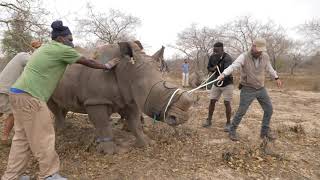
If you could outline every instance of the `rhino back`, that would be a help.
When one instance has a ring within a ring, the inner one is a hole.
[[[58,106],[64,109],[75,112],[85,113],[85,106],[103,104],[113,104],[121,106],[121,99],[115,77],[113,72],[104,72],[103,70],[99,70],[86,67],[78,64],[75,64],[68,67],[64,75],[54,93],[52,99]]]

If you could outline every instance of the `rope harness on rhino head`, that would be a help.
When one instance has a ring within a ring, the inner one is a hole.
[[[190,94],[199,89],[215,82],[218,81],[217,85],[220,87],[221,87],[223,83],[223,79],[222,81],[220,81],[217,79],[211,81],[207,83],[206,83],[218,70],[219,75],[221,75],[221,72],[218,66],[216,66],[217,70],[208,78],[196,88],[192,89],[188,91],[183,91],[188,93]],[[177,93],[182,89],[177,88],[171,96],[168,102],[164,112],[164,120],[165,118],[165,117],[167,110],[170,105],[172,100],[176,94]]]
[[[170,87],[170,84],[165,81],[161,80],[153,85],[150,90],[145,102],[144,107],[144,111],[148,116],[153,117],[154,120],[159,120],[163,117],[165,120],[165,113],[163,112],[166,112],[169,106],[167,106],[167,102],[178,101],[184,92],[180,92],[178,97],[177,95],[175,99],[172,95],[172,93],[176,95],[179,89],[175,87]]]
[[[182,90],[178,88],[172,87],[171,88],[166,85],[167,82],[162,80],[154,84],[151,88],[148,95],[144,105],[144,111],[151,117],[153,117],[154,121],[157,120],[161,119],[162,116],[165,121],[168,109],[172,103],[173,100],[178,101],[182,94],[186,92],[190,94],[199,89],[215,82],[218,81],[218,87],[219,86],[223,85],[223,81],[219,81],[216,79],[209,82],[205,83],[207,81],[217,72],[221,74],[219,67],[217,65],[217,71],[216,71],[203,83],[199,86],[196,88],[192,89],[188,91]],[[178,93],[178,98],[175,98]],[[161,86],[157,88],[154,88],[158,86]],[[165,89],[163,92],[163,88]]]

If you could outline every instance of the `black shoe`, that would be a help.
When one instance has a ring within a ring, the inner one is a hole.
[[[231,127],[231,124],[229,123],[227,123],[224,128],[224,132],[229,132]]]
[[[232,126],[229,131],[229,138],[233,141],[239,141],[240,139],[238,135],[234,129],[232,129]]]
[[[274,134],[270,132],[272,131],[268,130],[266,131],[262,131],[260,137],[263,139],[267,139],[268,141],[272,141],[276,140],[276,138]]]
[[[206,119],[206,122],[201,126],[207,128],[211,126],[212,124],[211,119]]]

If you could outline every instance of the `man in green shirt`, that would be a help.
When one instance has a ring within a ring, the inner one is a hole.
[[[112,59],[106,64],[101,64],[96,61],[88,59],[77,53],[73,47],[72,39],[72,35],[68,27],[63,25],[62,21],[55,21],[51,24],[52,30],[51,35],[52,41],[42,46],[36,51],[32,55],[22,74],[10,90],[10,101],[15,119],[15,131],[10,152],[6,171],[2,177],[2,180],[10,180],[22,178],[29,179],[29,176],[21,176],[27,165],[31,151],[38,161],[40,170],[39,179],[43,180],[66,180],[66,178],[61,177],[58,173],[60,166],[59,158],[55,150],[55,135],[53,121],[46,103],[52,94],[61,79],[68,64],[77,63],[82,64],[91,68],[108,70],[115,66],[119,61],[119,59]]]

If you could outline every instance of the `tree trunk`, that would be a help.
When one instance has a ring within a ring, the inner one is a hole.
[[[273,67],[276,71],[277,69],[276,62],[276,58],[274,54],[272,56]]]
[[[295,64],[291,67],[290,72],[291,73],[289,74],[294,75],[294,69],[296,68],[297,64]]]
[[[294,67],[291,67],[290,74],[293,75],[294,75]]]

